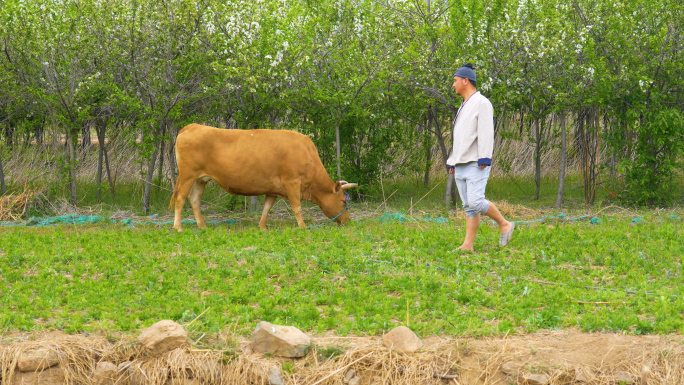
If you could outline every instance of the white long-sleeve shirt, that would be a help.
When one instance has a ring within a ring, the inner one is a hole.
[[[489,100],[479,92],[476,92],[465,102],[461,106],[458,112],[453,131],[453,149],[451,154],[446,163],[451,166],[477,161],[479,165],[491,165],[491,159],[493,154],[494,136],[493,106]]]

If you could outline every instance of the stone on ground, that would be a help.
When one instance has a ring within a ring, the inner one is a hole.
[[[92,384],[97,385],[112,385],[116,382],[117,378],[117,365],[110,362],[99,362],[96,367],[93,373]]]
[[[343,379],[344,384],[348,384],[349,383],[351,379],[355,377],[356,373],[354,369],[349,369],[345,375],[344,380]]]
[[[549,376],[545,374],[527,374],[522,376],[522,383],[528,385],[544,385],[548,384],[549,380]]]
[[[500,370],[505,374],[513,376],[517,375],[520,367],[520,364],[510,361],[507,362],[501,365]]]
[[[619,371],[614,375],[614,379],[616,383],[623,384],[634,384],[636,381],[636,377],[631,374],[627,372],[623,371]]]
[[[61,367],[53,367],[46,370],[35,372],[15,372],[11,382],[12,385],[64,385],[66,382],[64,372]]]
[[[584,383],[591,383],[595,376],[593,374],[590,369],[585,368],[579,369],[581,368],[577,368],[575,371],[575,379],[577,382]]]
[[[41,371],[51,367],[59,363],[57,352],[53,349],[46,347],[38,347],[38,348],[27,350],[21,354],[18,360],[17,366],[20,372],[30,372]]]
[[[286,326],[274,325],[265,321],[261,321],[257,326],[253,334],[252,341],[255,351],[263,353],[270,353],[277,356],[293,358],[298,357],[306,356],[308,348],[311,343],[311,339],[299,329],[291,326]]]
[[[421,348],[423,344],[419,337],[411,330],[407,327],[403,326],[399,326],[386,334],[383,338],[383,343],[386,347],[400,351],[404,353],[412,353]]]
[[[269,378],[269,385],[284,385],[284,381],[282,373],[279,367],[275,365],[274,365],[269,368],[268,376]]]
[[[147,329],[138,337],[138,341],[143,345],[151,356],[157,357],[177,348],[187,341],[187,334],[181,325],[173,321],[167,320],[163,320],[154,324]]]

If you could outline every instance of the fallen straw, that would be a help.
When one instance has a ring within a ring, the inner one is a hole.
[[[374,352],[370,352],[362,357],[338,369],[334,371],[325,377],[313,384],[311,385],[315,385],[319,384],[330,377],[339,372],[347,368],[357,362],[365,358],[373,353]]]

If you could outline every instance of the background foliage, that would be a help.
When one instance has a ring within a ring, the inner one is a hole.
[[[191,121],[229,128],[276,128],[302,131],[314,139],[329,174],[369,186],[389,167],[397,174],[424,172],[426,184],[431,166],[442,163],[450,148],[449,130],[460,100],[450,89],[453,71],[467,61],[477,64],[479,88],[495,105],[499,141],[520,142],[533,149],[537,198],[541,187],[545,156],[561,136],[569,141],[561,156],[561,164],[573,163],[581,175],[585,202],[593,202],[598,184],[609,183],[621,199],[641,204],[665,204],[679,198],[671,186],[681,171],[684,134],[682,119],[684,74],[682,20],[684,5],[674,0],[479,1],[475,0],[422,1],[400,0],[275,1],[207,1],[11,0],[0,3],[0,180],[5,193],[5,178],[1,168],[20,147],[35,146],[43,167],[53,170],[54,182],[67,187],[72,204],[79,204],[78,173],[94,134],[99,138],[97,184],[107,183],[112,197],[116,192],[116,166],[109,158],[105,139],[123,139],[135,144],[136,178],[144,179],[143,211],[147,211],[153,186],[174,183],[173,139],[178,130]],[[495,162],[505,170],[515,159],[499,158]],[[7,175],[9,184],[22,180],[18,175]],[[338,136],[341,143],[338,164],[335,143]]]

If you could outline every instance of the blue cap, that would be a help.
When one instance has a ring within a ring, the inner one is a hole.
[[[476,82],[476,74],[473,68],[472,64],[468,63],[467,64],[459,68],[454,75],[462,78],[466,78],[474,82]]]

